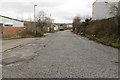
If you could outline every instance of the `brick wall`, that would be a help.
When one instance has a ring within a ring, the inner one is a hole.
[[[3,37],[7,37],[18,36],[21,34],[24,29],[24,27],[4,27],[3,30]],[[0,28],[0,30],[1,30],[1,29]]]

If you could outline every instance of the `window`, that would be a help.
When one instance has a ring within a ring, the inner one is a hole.
[[[10,24],[6,24],[3,26],[7,26],[12,27],[14,25]]]
[[[12,27],[13,25],[13,23],[4,23],[4,26],[7,27]]]

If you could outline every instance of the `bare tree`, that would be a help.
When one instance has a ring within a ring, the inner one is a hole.
[[[40,11],[36,19],[37,19],[37,26],[36,24],[37,30],[37,35],[42,34],[45,32],[47,32],[49,25],[50,27],[52,23],[52,19],[49,17],[47,17],[45,12],[44,11]]]
[[[114,4],[111,4],[110,10],[111,8],[110,14],[112,14],[114,16],[118,16],[119,14],[118,5]]]
[[[120,32],[120,2],[116,3],[118,4],[114,3],[110,4],[110,14],[114,16],[115,18],[116,25],[118,26],[118,32],[116,33],[120,34],[119,30]],[[109,3],[108,2],[108,4],[109,4]]]
[[[110,8],[110,15],[115,16],[113,17],[118,16],[120,15],[120,2],[116,3],[118,2],[111,2],[113,3],[105,2]]]
[[[45,21],[46,15],[47,14],[43,11],[39,11],[38,15],[37,20],[41,21]]]
[[[49,32],[53,31],[52,30],[52,23],[53,25],[52,20],[50,17],[46,17],[46,21],[47,25],[46,24],[47,30],[49,27]]]
[[[75,28],[79,26],[80,24],[81,19],[79,18],[81,17],[77,16],[73,19],[73,31],[75,31]]]

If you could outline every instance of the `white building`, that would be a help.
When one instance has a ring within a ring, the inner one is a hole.
[[[93,11],[92,12],[92,19],[95,20],[104,19],[108,18],[113,17],[117,14],[117,12],[116,8],[113,7],[117,7],[117,9],[120,9],[120,0],[97,0],[93,3],[92,7]],[[119,6],[119,7],[118,8],[118,6]]]
[[[0,15],[0,26],[7,27],[24,27],[24,22],[20,20],[11,18],[9,17],[4,16]]]

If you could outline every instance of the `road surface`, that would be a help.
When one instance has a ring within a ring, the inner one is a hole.
[[[34,40],[38,38],[22,38],[24,39],[19,39],[7,40],[2,40],[2,46],[3,44],[2,49],[2,51],[9,50],[7,49],[13,48],[20,45],[25,44],[26,44],[33,41]]]
[[[114,48],[113,48],[94,42],[82,37],[72,33],[73,32],[67,31],[61,31],[48,35],[47,37],[41,38],[38,39],[28,44],[4,52],[4,54],[15,54],[15,55],[19,54],[18,56],[22,53],[26,54],[24,55],[28,54],[28,55],[32,53],[36,55],[35,56],[31,58],[25,60],[19,61],[13,62],[15,63],[5,64],[3,66],[3,77],[6,78],[118,78],[118,50]],[[10,59],[14,59],[13,57]],[[4,55],[3,58],[5,57]],[[24,57],[27,58],[29,57]]]

